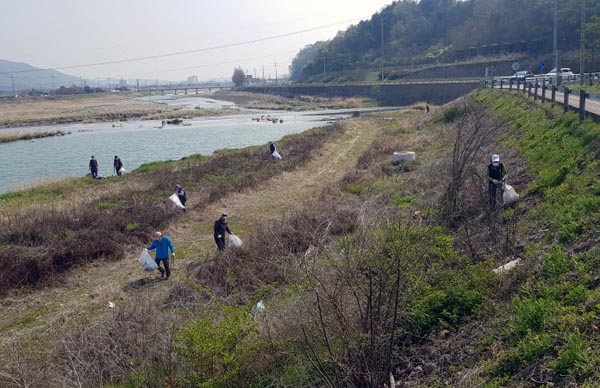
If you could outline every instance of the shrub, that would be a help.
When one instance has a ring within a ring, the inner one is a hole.
[[[179,333],[177,347],[181,357],[187,365],[191,372],[185,380],[189,384],[201,388],[212,388],[238,386],[242,386],[249,371],[253,359],[261,347],[258,335],[258,328],[245,306],[225,306],[219,312],[215,309],[208,309],[201,312],[201,316],[190,323]]]
[[[527,298],[516,297],[513,301],[513,307],[515,311],[515,316],[513,324],[514,328],[517,333],[522,335],[527,334],[528,331],[536,332],[542,329],[547,318],[549,316],[555,311],[556,305],[552,300]]]

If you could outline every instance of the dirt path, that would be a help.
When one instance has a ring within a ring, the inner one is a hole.
[[[147,295],[156,295],[157,302],[168,293],[168,288],[185,277],[185,269],[189,264],[210,258],[216,252],[211,230],[214,221],[223,210],[229,212],[231,229],[243,239],[246,232],[255,224],[279,217],[282,213],[292,211],[303,202],[316,195],[331,182],[339,181],[346,173],[354,168],[357,159],[370,144],[380,130],[377,118],[364,118],[345,122],[346,132],[340,137],[326,144],[321,153],[306,165],[294,171],[285,173],[266,182],[262,186],[244,193],[239,193],[226,196],[220,202],[200,211],[189,211],[163,232],[173,239],[177,252],[172,281],[158,281],[156,274],[144,275],[136,258],[139,252],[131,252],[131,256],[117,262],[105,262],[84,266],[71,272],[55,286],[19,294],[0,300],[0,361],[30,341],[40,344],[64,330],[65,325],[83,324],[115,314],[119,305],[126,304],[129,299],[141,292]],[[195,194],[189,192],[188,204],[194,202]],[[112,302],[117,308],[108,307]]]

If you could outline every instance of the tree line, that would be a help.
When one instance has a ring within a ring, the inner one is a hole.
[[[303,48],[293,60],[291,77],[292,81],[318,81],[322,82],[363,80],[369,72],[378,74],[380,80],[383,68],[412,67],[457,61],[473,56],[499,55],[518,52],[528,54],[551,53],[553,49],[554,0],[398,0],[366,20],[341,31],[332,40],[315,42]],[[584,31],[586,54],[592,63],[600,50],[600,2],[589,0],[561,0],[558,4],[558,52],[579,50],[581,38],[582,7],[585,11]]]

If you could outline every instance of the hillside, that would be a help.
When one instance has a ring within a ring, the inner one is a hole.
[[[528,61],[538,57],[553,56],[553,2],[532,0],[398,0],[384,8],[370,18],[339,32],[333,39],[309,44],[297,54],[293,61],[291,79],[300,82],[315,82],[374,81],[381,78],[382,71],[384,79],[394,79],[423,67],[435,66],[469,60],[479,62],[516,55]],[[558,8],[558,47],[564,66],[579,67],[579,57],[581,21],[581,2],[577,0],[560,1]],[[586,69],[594,71],[600,70],[600,61],[596,54],[600,38],[600,2],[585,2],[585,29]],[[535,71],[538,63],[522,69]]]
[[[58,88],[62,86],[67,87],[80,84],[80,79],[54,70],[41,70],[35,67],[25,63],[15,62],[0,59],[0,88],[0,92],[13,92],[13,82],[14,80],[14,91],[37,89],[35,90],[51,90],[53,87]],[[14,77],[11,80],[10,76]]]
[[[600,377],[599,358],[600,255],[596,245],[600,215],[598,164],[600,125],[588,121],[579,125],[577,116],[506,91],[483,90],[424,116],[421,110],[408,109],[349,120],[329,128],[287,137],[278,144],[285,161],[273,164],[262,148],[220,152],[209,158],[190,157],[179,162],[150,164],[120,181],[114,179],[95,184],[76,179],[64,186],[44,187],[24,195],[1,195],[2,222],[12,223],[11,234],[3,224],[2,243],[9,248],[0,254],[4,265],[26,249],[43,258],[50,243],[57,244],[50,252],[61,259],[54,276],[18,282],[2,297],[0,382],[33,386],[196,387],[384,387],[483,387],[595,386]],[[177,251],[173,280],[163,281],[142,273],[135,256],[157,227],[173,238]],[[492,152],[500,154],[509,171],[509,182],[522,196],[516,205],[490,207],[482,174]],[[215,256],[211,232],[212,220],[225,210],[230,214],[231,229],[244,240],[243,246]],[[163,200],[174,180],[185,183],[192,206],[186,215],[169,212]],[[416,151],[416,162],[395,166],[390,163],[392,151]],[[81,257],[55,255],[64,247],[99,256]],[[518,258],[516,269],[497,274],[492,269]],[[44,215],[52,216],[52,223],[42,222]],[[79,202],[70,201],[75,190]]]

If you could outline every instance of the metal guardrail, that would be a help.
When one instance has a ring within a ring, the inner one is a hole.
[[[514,90],[518,92],[521,91],[529,97],[533,97],[534,101],[539,98],[543,104],[547,100],[553,104],[557,103],[556,99],[557,93],[562,93],[563,97],[563,102],[562,102],[564,113],[567,113],[571,108],[579,112],[579,121],[581,122],[588,116],[600,122],[600,109],[590,109],[586,108],[586,100],[592,99],[597,104],[600,100],[600,94],[594,93],[589,93],[581,89],[572,89],[565,85],[558,87],[545,82],[533,81],[535,82],[527,81],[523,82],[510,80],[507,82],[503,79],[499,80],[494,79],[490,80],[483,80],[481,85],[485,88],[494,88]],[[570,103],[569,98],[570,94],[578,97],[578,104]],[[551,94],[551,97],[546,96],[549,90]]]

